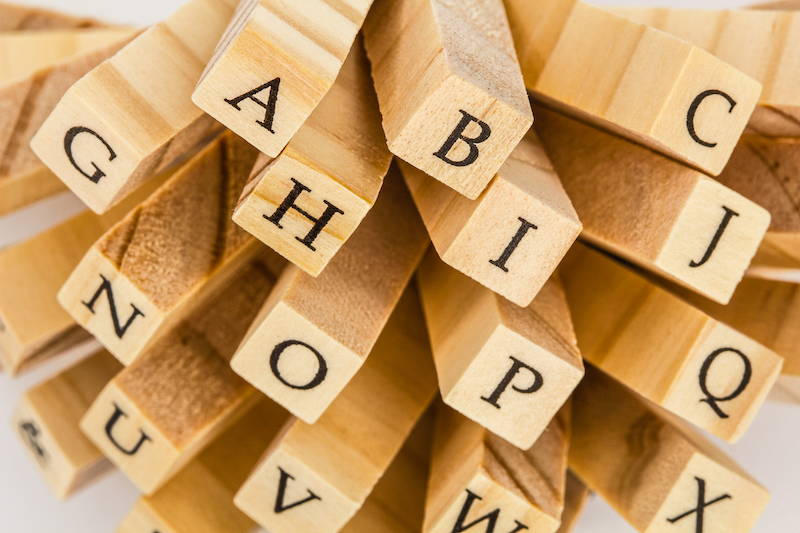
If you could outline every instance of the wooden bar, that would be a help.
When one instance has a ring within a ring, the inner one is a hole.
[[[61,287],[95,241],[141,202],[171,175],[173,171],[165,171],[114,209],[101,216],[85,211],[28,240],[0,251],[0,359],[8,372],[15,374],[57,354],[89,336],[58,303],[56,296]]]
[[[364,503],[436,393],[436,379],[419,301],[412,286],[403,296],[366,363],[313,426],[293,418],[270,446],[235,498],[236,505],[271,533],[299,532],[332,533],[339,531]]]
[[[0,34],[0,55],[3,59],[0,71],[0,217],[64,190],[64,186],[37,157],[29,145],[34,135],[71,85],[104,60],[115,53],[133,38],[137,32],[127,29],[94,28],[82,29],[20,31]]]
[[[585,506],[588,502],[592,494],[586,485],[570,470],[568,470],[566,480],[565,499],[564,508],[561,519],[561,524],[556,533],[568,533],[572,532],[577,524]]]
[[[289,266],[280,277],[274,290],[258,314],[231,363],[236,372],[299,418],[310,424],[315,422],[364,364],[428,246],[427,235],[396,168],[391,168],[376,204],[348,242],[316,279],[294,266]]]
[[[0,32],[5,32],[27,30],[38,30],[72,28],[89,28],[103,25],[93,19],[78,17],[55,11],[9,3],[0,2]]]
[[[190,95],[212,53],[215,40],[220,37],[235,8],[235,0],[191,0],[165,20],[151,27],[115,55],[90,72],[69,89],[33,139],[31,146],[36,155],[76,194],[95,212],[102,213],[123,199],[151,176],[218,129],[218,125],[191,102]]]
[[[323,0],[242,0],[195,89],[192,99],[200,108],[270,157],[277,157],[332,86],[341,68],[371,5],[373,0],[353,0],[330,2]]]
[[[651,401],[729,442],[734,442],[746,431],[782,369],[783,358],[742,331],[715,319],[689,303],[650,283],[607,256],[584,246],[574,248],[562,264],[561,273],[572,313],[579,346],[585,359]]]
[[[668,278],[722,303],[729,300],[746,270],[770,224],[770,213],[759,205],[757,199],[730,189],[703,174],[623,139],[606,133],[537,105],[537,130],[584,226],[582,238],[657,274]]]
[[[223,285],[248,265],[265,248],[230,220],[230,215],[257,157],[257,151],[232,133],[222,135],[194,157],[148,199],[100,238],[83,258],[59,293],[59,301],[76,322],[88,330],[125,365],[131,364],[175,325],[200,306]],[[277,269],[283,261],[276,255],[272,254]]]
[[[583,376],[583,366],[563,288],[557,275],[551,278],[528,307],[521,308],[442,263],[432,249],[423,262],[417,275],[442,396],[446,404],[523,450],[530,448],[568,398]]]
[[[528,306],[545,283],[581,231],[581,223],[535,133],[531,130],[514,150],[485,190],[477,199],[471,201],[404,162],[400,164],[405,179],[439,256],[449,265],[522,307]]]
[[[763,87],[757,106],[748,124],[748,130],[756,134],[777,137],[800,137],[800,100],[796,88],[800,80],[800,14],[792,11],[719,10],[627,7],[609,8],[612,12],[665,32],[687,41],[705,50],[761,83]]]
[[[12,423],[40,470],[46,482],[57,498],[64,499],[94,481],[113,467],[103,454],[79,429],[80,420],[102,389],[123,368],[107,351],[101,351],[26,391],[16,408]]]
[[[261,156],[234,212],[233,220],[247,231],[313,276],[317,276],[350,237],[375,203],[392,160],[380,124],[380,115],[361,39],[357,39],[333,86],[279,156],[273,159],[265,155]]]
[[[536,99],[666,154],[712,175],[719,175],[728,160],[757,103],[761,88],[760,83],[708,53],[677,38],[577,0],[505,0],[506,7],[526,86]]]
[[[256,524],[234,506],[233,497],[269,443],[276,435],[288,418],[288,412],[264,397],[258,404],[222,434],[180,472],[154,494],[139,499],[117,529],[115,533],[250,533]]]
[[[449,408],[442,408],[439,412],[433,448],[423,533],[446,533],[465,531],[471,528],[513,532],[552,533],[558,529],[564,501],[570,421],[569,407],[565,407],[552,421],[545,432],[533,447],[526,451],[520,450]]]
[[[569,455],[570,468],[638,531],[724,531],[729,533],[750,532],[769,499],[769,493],[727,456],[699,434],[675,418],[666,419],[662,412],[655,411],[628,390],[588,365],[587,376],[574,395],[572,434]]]
[[[501,0],[474,0],[455,2],[444,0],[378,0],[364,26],[365,42],[383,118],[384,130],[392,153],[470,199],[475,199],[486,187],[530,127],[533,119],[503,6]]]
[[[260,395],[229,368],[229,360],[255,314],[275,282],[267,262],[258,261],[235,277],[215,296],[189,316],[110,382],[81,421],[82,431],[147,495],[153,494],[202,451],[212,441],[253,407]]]

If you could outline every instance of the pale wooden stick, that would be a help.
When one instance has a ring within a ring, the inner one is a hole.
[[[152,494],[167,482],[213,440],[251,408],[259,397],[259,393],[230,370],[229,360],[247,327],[275,282],[267,261],[258,261],[233,279],[212,298],[179,324],[109,383],[81,421],[82,431],[146,494]]]
[[[418,296],[412,285],[403,296],[366,363],[313,426],[296,419],[289,422],[280,435],[271,445],[235,498],[236,505],[261,525],[273,533],[312,531],[319,533],[334,533],[340,530],[362,505],[399,450],[436,392],[436,379]]]
[[[480,197],[470,200],[427,176],[409,164],[401,163],[403,175],[438,253],[444,262],[520,306],[529,305],[580,233],[581,224],[575,211],[535,133],[531,130],[519,144]]]
[[[129,365],[172,327],[205,302],[215,291],[243,269],[264,247],[229,219],[233,207],[257,157],[256,150],[230,132],[220,137],[187,163],[163,186],[94,244],[59,292],[59,301],[75,320],[89,331],[123,363]],[[272,254],[276,266],[283,262],[276,254]]]
[[[61,500],[94,481],[113,467],[102,453],[79,429],[79,421],[103,388],[123,367],[107,351],[101,351],[27,391],[23,396],[14,414],[12,422],[54,494]]]
[[[501,0],[475,0],[452,2],[445,0],[378,0],[365,25],[365,40],[380,105],[389,148],[394,154],[471,199],[477,198],[531,126],[532,116],[504,9]]]
[[[429,470],[435,408],[435,402],[420,420],[387,470],[357,513],[342,529],[340,533],[421,533],[423,524],[426,489]]]
[[[253,530],[255,523],[234,506],[232,498],[270,442],[276,435],[288,418],[288,413],[270,400],[265,398],[221,435],[179,473],[151,496],[144,496],[139,499],[117,529],[116,533],[168,532],[173,533],[247,533]]]
[[[232,217],[235,222],[313,276],[318,275],[352,234],[375,203],[391,160],[380,125],[380,114],[361,40],[357,38],[335,83],[280,155],[274,159],[262,155]]]
[[[723,303],[728,301],[745,272],[770,224],[769,212],[741,194],[696,171],[628,141],[603,132],[542,107],[537,107],[537,129],[570,198],[584,225],[583,238],[659,275],[667,277]]]
[[[281,276],[275,289],[259,313],[231,363],[236,372],[306,423],[314,423],[363,365],[428,246],[427,235],[397,169],[393,167],[387,176],[383,191],[376,204],[348,242],[316,279],[293,266],[288,267]]]
[[[0,358],[8,372],[14,374],[47,358],[88,337],[88,333],[78,326],[59,304],[56,298],[58,291],[95,241],[141,202],[174,172],[170,170],[164,172],[104,216],[85,211],[26,241],[0,251]]]
[[[563,288],[557,276],[552,277],[528,307],[521,308],[473,281],[441,262],[432,249],[423,261],[417,275],[442,396],[446,404],[520,448],[530,448],[567,399],[583,376],[583,366]]]
[[[506,6],[526,85],[535,98],[658,150],[713,175],[722,171],[757,102],[761,88],[758,82],[708,53],[677,38],[578,0],[506,0]]]
[[[64,189],[63,185],[39,160],[29,145],[33,136],[71,85],[104,60],[115,53],[135,36],[134,30],[97,28],[96,29],[44,30],[17,32],[0,35],[0,56],[10,57],[3,62],[0,89],[0,216],[52,195]]]
[[[269,156],[276,158],[328,91],[336,78],[373,1],[328,2],[323,0],[242,0],[191,98],[199,107]]]
[[[217,129],[218,125],[190,101],[191,92],[213,50],[214,42],[222,33],[233,12],[236,0],[191,0],[165,20],[151,27],[113,57],[102,63],[69,89],[32,141],[32,149],[54,173],[94,211],[102,213],[131,193],[158,169],[165,166]]]
[[[627,389],[588,365],[586,378],[578,388],[573,401],[573,419],[569,458],[569,466],[588,486],[605,500],[638,531],[723,531],[733,533],[744,533],[750,531],[769,500],[769,493],[727,456],[699,434],[676,419],[668,419],[661,413],[655,411]]]
[[[64,13],[14,4],[0,2],[0,32],[5,32],[25,30],[38,30],[72,28],[88,28],[104,25],[92,19],[72,16]]]
[[[730,326],[716,320],[687,302],[648,282],[612,259],[581,245],[570,252],[562,264],[561,273],[572,313],[579,345],[585,359],[655,403],[729,442],[734,442],[746,431],[781,370],[783,358],[766,347]]]
[[[724,10],[699,10],[629,7],[607,8],[614,13],[647,25],[685,40],[707,51],[760,82],[763,87],[757,106],[748,124],[748,130],[756,134],[780,137],[800,137],[800,97],[796,89],[800,79],[800,13],[785,11]],[[742,39],[742,35],[747,35],[747,39]]]
[[[553,533],[558,529],[563,508],[570,422],[568,405],[550,423],[547,429],[534,446],[526,451],[520,450],[454,411],[444,407],[439,411],[432,455],[423,533],[448,533],[468,530],[471,524],[494,524],[498,531]]]

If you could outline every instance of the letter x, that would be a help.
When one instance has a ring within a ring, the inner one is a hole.
[[[673,518],[668,518],[667,521],[673,524],[692,514],[696,513],[696,524],[695,533],[703,533],[704,515],[704,509],[716,503],[726,499],[733,499],[730,495],[726,493],[710,501],[705,502],[705,480],[695,476],[695,478],[698,484],[698,494],[697,507],[677,516]]]

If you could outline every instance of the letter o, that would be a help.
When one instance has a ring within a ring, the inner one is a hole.
[[[309,345],[300,341],[294,340],[290,340],[279,343],[273,350],[270,357],[270,367],[273,373],[278,380],[285,385],[293,389],[300,390],[309,390],[314,388],[321,384],[325,379],[327,374],[327,365],[325,360],[319,352]],[[288,348],[295,345],[305,347],[315,355],[318,362],[319,368],[313,379],[306,384],[302,385],[297,385],[289,382],[284,379],[279,370],[278,365],[283,352]]]

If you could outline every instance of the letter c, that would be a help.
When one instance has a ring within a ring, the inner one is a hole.
[[[711,143],[703,140],[696,134],[694,122],[696,112],[700,105],[707,97],[716,95],[721,96],[727,100],[730,105],[729,112],[730,114],[737,103],[727,94],[718,90],[706,90],[701,93],[694,99],[689,108],[686,121],[688,132],[694,141],[703,146],[711,148],[715,147],[717,143]]]

